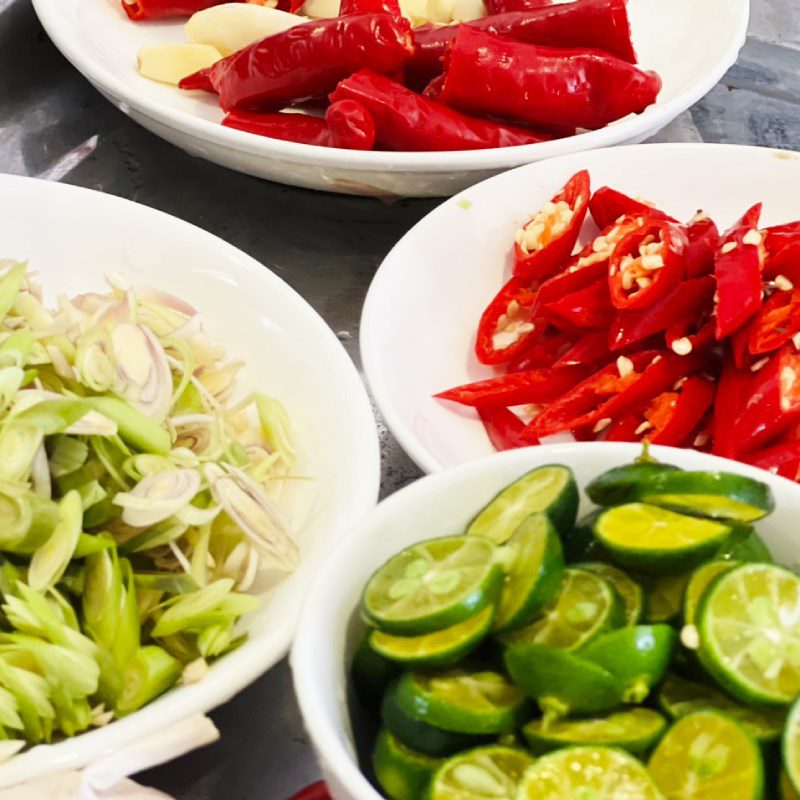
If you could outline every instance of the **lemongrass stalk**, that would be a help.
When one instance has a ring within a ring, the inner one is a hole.
[[[33,426],[44,436],[61,433],[86,415],[92,408],[87,399],[53,399],[41,401],[18,412],[12,409],[7,423],[22,423]]]
[[[168,431],[160,424],[142,413],[126,402],[112,397],[94,397],[85,399],[90,407],[112,420],[118,425],[120,437],[131,446],[144,452],[166,455],[169,451],[171,442]]]
[[[6,366],[0,368],[0,411],[3,412],[11,406],[16,394],[20,389],[25,379],[25,373],[19,366]]]
[[[30,491],[26,491],[18,496],[12,496],[0,493],[0,550],[23,555],[31,555],[47,541],[58,523],[59,517],[59,506],[56,502]]]
[[[178,633],[160,638],[159,643],[163,648],[184,665],[190,663],[200,657],[199,651],[196,645],[196,637]]]
[[[130,454],[124,447],[119,437],[96,437],[90,437],[90,445],[93,451],[114,482],[125,492],[131,487],[122,471],[122,466],[125,460]]]
[[[142,707],[175,685],[180,677],[182,670],[182,663],[162,648],[154,645],[150,645],[141,648],[125,671],[123,678],[123,686],[114,708],[119,716],[128,714]]]
[[[59,503],[59,520],[48,540],[34,552],[30,562],[28,576],[28,584],[32,589],[40,591],[55,584],[60,579],[73,556],[81,532],[83,513],[80,495],[76,490],[64,496]]]
[[[76,489],[80,499],[82,509],[84,512],[107,497],[107,493],[97,480],[93,480],[84,484]]]

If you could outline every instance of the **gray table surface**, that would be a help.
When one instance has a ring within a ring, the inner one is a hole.
[[[217,234],[265,264],[301,293],[327,321],[358,365],[359,312],[371,278],[390,247],[439,201],[421,200],[392,203],[324,194],[258,181],[189,156],[142,129],[100,96],[49,42],[27,0],[0,0],[0,171],[63,181],[126,197],[177,216]],[[289,670],[285,660],[212,716],[223,735],[218,743],[139,777],[142,782],[163,789],[181,800],[282,800],[319,776],[292,692]],[[753,0],[749,37],[738,62],[709,94],[659,134],[654,141],[726,142],[800,150],[800,14],[794,0]],[[382,454],[382,496],[389,494],[420,475],[379,420]]]

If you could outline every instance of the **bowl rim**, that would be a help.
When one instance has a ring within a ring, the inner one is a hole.
[[[746,38],[750,12],[749,0],[729,0],[736,14],[736,25],[731,30],[727,44],[712,67],[694,83],[669,101],[654,104],[640,114],[611,123],[603,128],[552,141],[512,147],[470,151],[436,152],[351,151],[266,139],[255,134],[234,130],[156,101],[135,87],[130,86],[107,70],[81,46],[76,26],[64,24],[56,0],[33,0],[34,9],[47,34],[69,62],[109,99],[126,113],[134,110],[158,123],[219,147],[248,155],[331,169],[351,169],[388,172],[413,171],[432,173],[505,169],[529,162],[612,145],[646,136],[661,128],[706,94],[735,62]]]
[[[341,575],[343,571],[337,571],[338,562],[354,555],[353,551],[375,535],[376,530],[391,517],[397,507],[423,505],[420,496],[430,499],[441,486],[453,487],[486,470],[495,471],[505,464],[517,465],[522,469],[559,461],[559,455],[566,451],[578,454],[589,449],[614,451],[613,461],[624,458],[632,461],[641,451],[641,444],[621,442],[577,442],[573,443],[541,445],[493,454],[424,477],[401,489],[381,502],[367,515],[354,525],[327,558],[321,572],[322,578],[313,585],[304,602],[290,658],[294,688],[305,726],[316,754],[324,753],[326,766],[352,800],[385,800],[360,770],[354,754],[343,744],[340,731],[332,720],[326,716],[316,672],[330,663],[319,652],[319,630],[315,623],[319,609],[328,603],[327,575]],[[653,445],[649,451],[658,459],[679,464],[687,457],[700,463],[695,468],[733,471],[774,486],[788,488],[800,497],[800,484],[750,465],[689,449]],[[337,642],[343,626],[348,624],[346,619],[342,623],[323,634]],[[531,460],[535,453],[541,453],[542,457]],[[344,688],[340,686],[336,690],[344,696]]]
[[[798,154],[793,151],[750,145],[719,143],[695,142],[691,143],[653,143],[619,146],[610,150],[601,148],[569,154],[539,162],[530,163],[488,178],[443,201],[411,227],[389,252],[376,270],[366,296],[361,315],[359,341],[364,376],[375,403],[388,428],[404,450],[420,469],[428,474],[443,471],[447,467],[428,450],[406,422],[382,376],[385,359],[381,334],[382,305],[387,294],[384,287],[401,263],[398,259],[408,241],[419,236],[419,232],[449,205],[471,202],[470,198],[492,186],[506,182],[520,182],[540,169],[559,169],[562,164],[572,164],[572,168],[581,168],[576,162],[583,158],[589,159],[602,158],[605,152],[623,160],[626,153],[651,154],[654,159],[688,152],[716,150],[730,153],[731,162],[743,152],[760,157],[787,156],[796,161]]]
[[[302,605],[298,603],[294,620],[286,619],[265,638],[253,636],[240,647],[215,663],[201,682],[176,687],[152,703],[106,727],[93,729],[55,744],[35,746],[0,765],[0,787],[11,785],[47,772],[79,767],[168,725],[219,706],[262,675],[288,653]],[[243,272],[255,275],[272,293],[265,293],[265,303],[277,293],[298,306],[319,338],[326,341],[332,358],[337,360],[342,382],[347,385],[364,473],[352,490],[350,518],[354,523],[376,505],[380,484],[380,459],[379,440],[369,396],[352,360],[332,330],[313,307],[294,289],[273,271],[242,250],[201,228],[157,209],[117,196],[83,187],[23,176],[0,174],[0,197],[14,198],[23,186],[35,185],[37,191],[68,196],[78,203],[82,197],[115,208],[119,217],[130,211],[157,219],[174,230],[182,230],[211,251],[236,262]],[[321,565],[322,557],[337,546],[346,531],[338,522],[339,540],[328,544],[325,552],[315,557],[308,555],[309,574],[304,578],[309,585]],[[167,720],[162,702],[166,698],[170,706]]]

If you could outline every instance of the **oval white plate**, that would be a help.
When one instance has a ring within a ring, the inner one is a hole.
[[[571,466],[580,487],[608,468],[631,462],[642,451],[638,445],[623,443],[582,443],[531,448],[500,454],[423,479],[389,497],[354,527],[324,566],[305,601],[291,655],[295,688],[306,727],[334,800],[381,800],[381,796],[370,784],[357,765],[346,689],[349,662],[365,627],[357,611],[363,587],[373,571],[399,550],[427,538],[461,533],[479,509],[501,489],[532,468],[553,462]],[[800,488],[792,482],[745,465],[692,451],[653,447],[654,457],[689,470],[728,470],[769,483],[776,499],[776,512],[757,524],[757,531],[768,544],[776,561],[795,568],[800,558],[800,547],[794,534],[796,517],[800,510]],[[582,497],[581,514],[589,510],[589,503]]]
[[[158,211],[112,196],[61,184],[0,175],[0,258],[28,259],[51,303],[59,294],[104,289],[103,275],[115,271],[133,284],[153,285],[182,297],[200,311],[211,339],[225,346],[229,355],[247,361],[239,381],[242,393],[258,389],[282,399],[289,412],[298,449],[298,472],[311,478],[298,493],[298,507],[304,509],[305,522],[297,537],[303,556],[300,568],[281,582],[243,626],[250,633],[247,643],[215,664],[202,682],[174,690],[130,717],[58,744],[34,748],[0,767],[0,787],[42,772],[83,765],[121,746],[190,715],[222,704],[284,656],[292,638],[301,601],[319,564],[344,531],[376,503],[380,472],[377,436],[371,406],[356,369],[331,330],[298,294],[258,262],[212,235]]]
[[[143,126],[190,153],[255,176],[299,186],[353,194],[428,196],[450,195],[501,170],[553,156],[610,145],[639,142],[652,135],[710,90],[735,61],[745,38],[749,12],[749,0],[629,0],[635,44],[643,66],[658,70],[665,84],[658,102],[639,116],[623,119],[605,128],[557,141],[497,150],[456,153],[400,153],[344,151],[272,140],[219,126],[222,115],[212,97],[202,97],[152,82],[138,75],[135,65],[138,48],[147,43],[185,41],[181,22],[132,23],[125,15],[119,0],[33,0],[40,20],[57,47],[108,99]]]
[[[581,153],[524,167],[489,180],[447,201],[419,222],[391,251],[376,274],[366,299],[361,324],[361,349],[365,373],[374,398],[390,429],[416,463],[426,471],[435,471],[494,452],[474,411],[432,399],[435,392],[494,375],[494,370],[478,363],[473,352],[474,336],[481,313],[511,273],[511,247],[516,229],[576,171],[589,168],[594,189],[608,184],[634,196],[644,196],[680,219],[689,219],[698,208],[707,211],[723,229],[755,203],[764,200],[764,224],[800,219],[800,201],[796,189],[800,176],[800,161],[795,153],[740,146],[701,144],[654,144]],[[581,242],[585,242],[597,228],[587,220]]]

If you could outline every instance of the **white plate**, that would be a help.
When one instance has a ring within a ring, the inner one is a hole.
[[[306,727],[334,800],[381,800],[381,796],[369,783],[356,763],[346,689],[349,662],[365,626],[357,610],[363,587],[373,571],[399,550],[427,538],[461,533],[477,511],[501,489],[532,468],[553,462],[571,466],[580,487],[608,468],[631,462],[642,450],[637,444],[584,443],[546,446],[500,454],[417,481],[380,504],[351,531],[324,566],[303,607],[291,655],[295,688]],[[656,458],[690,470],[726,470],[755,478],[770,484],[776,500],[776,512],[757,524],[757,530],[769,546],[776,561],[795,567],[800,559],[800,545],[794,533],[800,508],[800,487],[790,481],[747,466],[697,452],[659,447],[652,449]],[[590,508],[583,496],[581,514]]]
[[[736,59],[745,38],[749,12],[749,0],[629,0],[635,44],[643,66],[658,70],[665,84],[658,102],[639,116],[623,119],[605,128],[557,141],[497,150],[456,153],[400,153],[344,151],[272,140],[219,126],[222,115],[212,97],[201,97],[149,81],[136,73],[135,61],[138,48],[147,43],[185,41],[181,22],[132,23],[125,15],[119,0],[33,0],[40,20],[57,47],[108,99],[143,126],[190,153],[255,176],[294,185],[352,194],[430,196],[449,195],[502,170],[541,159],[608,145],[639,142],[652,135],[709,91]]]
[[[158,211],[112,196],[60,184],[0,175],[0,256],[27,260],[38,275],[49,302],[59,294],[103,289],[103,274],[115,271],[134,284],[153,285],[184,298],[201,312],[211,339],[225,346],[229,355],[246,360],[240,383],[242,393],[258,388],[283,400],[289,412],[299,452],[298,470],[313,479],[304,484],[298,499],[306,520],[298,539],[302,553],[302,566],[279,584],[244,626],[250,634],[247,644],[217,662],[201,682],[174,690],[126,719],[55,745],[34,748],[0,767],[0,786],[46,771],[82,765],[114,749],[194,713],[205,711],[223,703],[285,655],[292,637],[300,604],[320,561],[349,527],[376,503],[379,479],[378,443],[370,403],[353,364],[330,329],[300,296],[258,262],[212,235]]]
[[[524,167],[489,180],[447,201],[419,222],[391,251],[376,274],[366,299],[361,324],[361,349],[365,373],[376,403],[397,440],[422,469],[434,471],[486,455],[493,450],[474,411],[433,400],[434,393],[496,374],[494,370],[478,363],[473,351],[475,332],[481,313],[511,273],[511,247],[516,229],[578,169],[589,168],[594,189],[608,184],[634,196],[647,197],[679,219],[688,219],[699,207],[708,212],[721,228],[730,224],[755,202],[764,200],[764,224],[800,219],[800,200],[796,188],[800,179],[800,161],[797,154],[760,148],[704,144],[654,144],[581,153]],[[581,241],[586,242],[597,229],[587,219]]]

